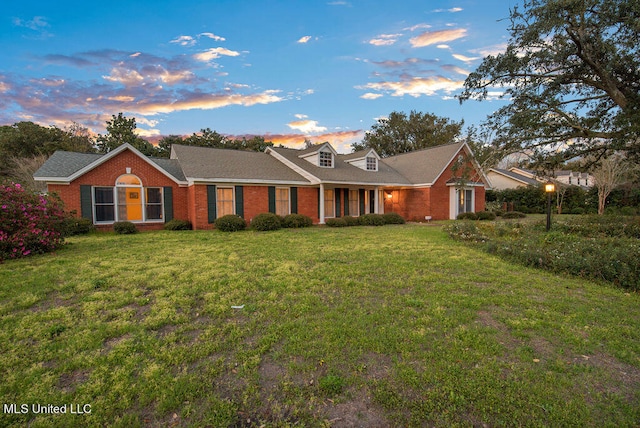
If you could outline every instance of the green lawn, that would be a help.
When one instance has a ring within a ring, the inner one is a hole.
[[[228,234],[215,231],[146,233],[134,235],[100,234],[74,238],[59,253],[0,263],[0,397],[3,405],[0,426],[276,426],[613,426],[637,426],[640,422],[640,295],[608,286],[516,266],[453,241],[437,226],[406,225],[377,227],[317,228],[260,233],[250,231]],[[31,404],[66,406],[67,414],[32,414]],[[10,403],[29,405],[27,414],[6,414]],[[70,409],[81,409],[90,404],[91,414],[70,414]]]

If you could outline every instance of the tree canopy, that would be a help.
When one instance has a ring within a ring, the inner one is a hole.
[[[0,175],[7,175],[13,167],[16,160],[50,155],[57,150],[85,152],[94,152],[93,142],[86,129],[76,123],[71,124],[65,131],[54,126],[46,127],[26,121],[16,123],[10,126],[0,126]]]
[[[476,71],[470,74],[466,80],[460,102],[470,99],[488,100],[499,88],[505,88],[502,96],[510,102],[488,117],[487,125],[495,131],[496,141],[506,153],[522,151],[529,153],[539,163],[556,163],[578,156],[590,155],[596,160],[617,150],[637,157],[640,153],[640,24],[640,3],[636,0],[525,0],[522,9],[517,7],[510,11],[511,35],[505,53],[486,57]]]
[[[106,129],[108,134],[104,135],[100,134],[97,139],[97,144],[99,152],[103,153],[107,153],[125,143],[128,143],[137,149],[142,153],[148,156],[154,155],[156,151],[153,145],[146,140],[139,136],[134,132],[137,126],[135,118],[127,118],[121,112],[117,115],[112,115],[112,121],[107,121]]]
[[[386,157],[426,148],[454,142],[460,137],[463,122],[457,122],[428,113],[423,113],[411,111],[408,117],[404,112],[393,112],[386,118],[379,119],[366,134],[362,142],[352,144],[353,151],[357,151],[372,148],[382,157]]]

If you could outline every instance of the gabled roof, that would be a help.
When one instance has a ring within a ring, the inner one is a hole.
[[[382,159],[379,164],[383,164],[396,170],[404,176],[411,184],[418,185],[430,185],[436,182],[440,176],[454,159],[459,152],[467,145],[463,142],[437,146],[416,151],[402,154]],[[476,164],[476,167],[485,181],[487,179]]]
[[[313,182],[362,184],[379,185],[408,185],[410,184],[404,176],[394,169],[386,165],[379,164],[378,171],[367,171],[343,161],[345,156],[350,155],[336,155],[336,161],[333,168],[326,168],[315,165],[302,158],[300,150],[280,147],[272,147],[267,149],[267,153],[272,153],[276,158],[307,175]]]
[[[366,157],[369,157],[371,153],[376,159],[380,160],[380,157],[374,149],[370,149],[366,150],[363,150],[344,155],[341,155],[341,159],[347,162],[353,162],[353,161],[366,159]]]
[[[106,154],[81,153],[62,151],[56,151],[34,174],[34,179],[38,181],[68,183],[90,171],[105,162],[123,152],[129,150],[144,160],[163,174],[177,183],[184,183],[185,178],[180,167],[177,162],[169,159],[147,157],[129,144],[126,143]]]
[[[518,173],[513,170],[508,170],[493,168],[489,171],[495,173],[516,181],[526,185],[535,185],[539,184],[539,181],[535,179],[528,176],[524,175]]]
[[[268,154],[261,152],[245,151],[180,145],[174,144],[172,147],[171,160],[177,161],[181,167],[184,174],[189,181],[202,181],[251,182],[256,183],[263,182],[276,183],[309,184],[309,181]]]

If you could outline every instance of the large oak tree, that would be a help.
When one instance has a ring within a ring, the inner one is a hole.
[[[457,122],[431,114],[411,111],[408,117],[404,112],[393,112],[386,118],[379,119],[366,134],[362,142],[352,144],[352,149],[356,151],[372,148],[382,157],[386,157],[426,148],[455,142],[460,136],[463,122]]]
[[[510,13],[511,35],[505,53],[486,57],[477,70],[468,76],[460,100],[487,99],[496,91],[503,90],[503,97],[510,102],[489,116],[487,123],[495,132],[498,144],[507,153],[525,151],[540,163],[556,163],[578,156],[586,156],[598,160],[617,150],[630,156],[640,156],[640,3],[636,0],[525,0],[522,8],[515,7]]]

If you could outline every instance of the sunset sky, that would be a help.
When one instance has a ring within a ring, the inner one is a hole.
[[[508,38],[509,9],[521,2],[515,0],[285,1],[176,0],[83,2],[66,0],[4,1],[0,30],[0,126],[26,120],[63,128],[75,121],[98,133],[105,133],[105,121],[119,112],[136,119],[141,136],[152,139],[167,135],[189,135],[205,127],[227,135],[263,135],[269,140],[296,148],[306,137],[317,142],[330,141],[340,152],[349,152],[351,143],[361,140],[366,130],[393,111],[431,113],[476,125],[502,105],[505,101],[467,102],[461,106],[456,98],[467,74],[479,65],[483,56],[503,51]]]

